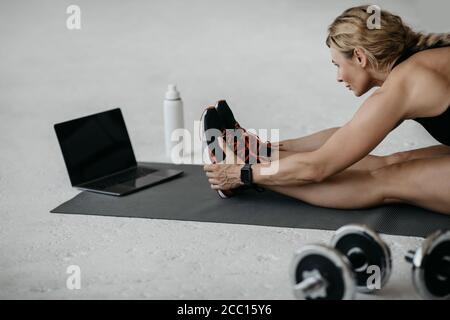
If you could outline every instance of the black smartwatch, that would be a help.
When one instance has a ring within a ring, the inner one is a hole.
[[[241,168],[241,172],[240,176],[241,180],[244,184],[244,185],[249,186],[253,184],[252,167],[251,169],[252,164],[246,164]]]

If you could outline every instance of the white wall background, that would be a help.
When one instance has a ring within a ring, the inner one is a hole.
[[[281,128],[281,138],[300,136],[326,127],[341,125],[349,119],[364,98],[357,98],[335,81],[335,67],[331,65],[328,49],[324,43],[327,27],[345,8],[362,3],[358,1],[296,1],[292,0],[272,1],[98,1],[2,1],[0,5],[0,34],[2,46],[0,53],[0,96],[1,136],[10,138],[14,130],[41,132],[49,135],[52,151],[57,152],[50,124],[116,106],[123,108],[136,151],[141,159],[151,156],[149,145],[159,155],[163,147],[153,142],[162,140],[162,100],[167,84],[173,82],[178,85],[185,103],[186,126],[191,129],[204,107],[220,98],[227,99],[243,125],[255,128]],[[378,1],[381,7],[399,14],[416,29],[439,32],[449,31],[448,1],[409,1]],[[379,152],[387,152],[435,142],[417,124],[409,123],[400,128],[389,141],[390,146]],[[82,13],[82,31],[69,31],[66,27],[66,9],[69,4],[80,5]]]

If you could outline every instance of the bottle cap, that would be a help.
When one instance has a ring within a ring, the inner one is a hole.
[[[169,84],[168,87],[168,89],[165,95],[165,98],[171,100],[181,99],[180,98],[180,94],[178,90],[177,89],[175,84]]]

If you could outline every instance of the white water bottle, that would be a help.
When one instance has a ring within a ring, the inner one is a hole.
[[[171,155],[171,151],[174,146],[180,143],[179,141],[172,141],[171,137],[174,130],[184,128],[183,103],[181,99],[179,91],[177,91],[176,85],[172,84],[168,84],[168,90],[165,95],[164,104],[164,120],[165,140],[165,144],[166,154],[170,159]]]

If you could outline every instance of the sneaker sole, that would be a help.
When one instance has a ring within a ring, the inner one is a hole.
[[[229,198],[233,196],[233,192],[229,190],[217,190],[218,195],[223,199],[225,199]],[[215,156],[212,152],[208,144],[208,153],[210,160],[213,164],[217,163],[217,160]],[[213,106],[207,108],[206,112],[208,112],[208,109],[212,109],[216,110],[215,109]]]

